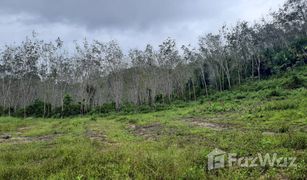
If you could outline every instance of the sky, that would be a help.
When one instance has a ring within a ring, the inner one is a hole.
[[[187,44],[196,45],[198,40],[199,36],[212,32],[217,32],[220,27],[225,24],[232,25],[239,20],[245,20],[252,23],[257,20],[263,17],[271,11],[279,8],[286,0],[175,0],[0,0],[0,45],[18,43],[25,39],[26,36],[30,36],[33,31],[37,32],[39,38],[48,41],[54,41],[59,36],[68,47],[72,47],[75,41],[80,42],[85,38],[89,40],[97,40],[102,41],[117,40],[125,51],[135,48],[144,49],[145,45],[149,43],[156,47],[164,40],[169,37],[176,39],[178,45]]]

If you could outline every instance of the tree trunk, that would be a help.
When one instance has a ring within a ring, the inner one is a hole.
[[[208,96],[208,89],[206,80],[205,75],[205,73],[203,68],[201,65],[201,72],[202,76],[201,74],[202,80],[202,82],[205,88],[206,96]]]
[[[192,84],[193,91],[194,101],[196,101],[196,94],[195,87],[193,81],[194,80],[191,80]]]
[[[148,102],[149,106],[152,106],[152,90],[150,89],[148,89]]]
[[[258,61],[257,65],[258,77],[259,81],[261,78],[261,59],[258,55],[257,57],[257,63]]]

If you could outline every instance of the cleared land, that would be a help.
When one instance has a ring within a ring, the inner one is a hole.
[[[289,73],[282,77],[246,84],[235,90],[216,94],[193,103],[175,103],[167,110],[149,113],[96,115],[63,119],[38,119],[34,118],[20,119],[9,117],[0,117],[0,179],[25,179],[29,178],[72,179],[104,178],[115,179],[131,178],[144,179],[152,178],[157,179],[173,179],[177,178],[196,179],[207,178],[232,179],[237,178],[242,179],[251,177],[264,179],[268,178],[283,179],[306,179],[307,165],[307,91],[305,87],[291,89],[284,87],[294,73],[302,79],[307,79],[306,68],[299,71]],[[237,153],[241,157],[253,157],[260,153],[277,153],[279,157],[297,157],[296,167],[286,168],[264,166],[266,167],[243,168],[236,166],[229,168],[207,171],[207,156],[215,147],[230,153]]]

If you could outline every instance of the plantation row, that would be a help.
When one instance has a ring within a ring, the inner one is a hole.
[[[128,105],[122,105],[122,113],[95,114],[70,118],[30,118],[0,117],[0,179],[146,179],[251,179],[307,179],[307,168],[306,164],[307,156],[307,66],[303,66],[269,78],[265,80],[247,82],[238,87],[233,87],[232,91],[225,91],[200,98],[196,101],[187,103],[178,101],[167,106],[167,109],[159,112],[135,113],[124,112]],[[258,167],[239,167],[236,162],[232,167],[226,166],[220,169],[208,170],[209,165],[208,156],[215,148],[231,153],[237,153],[237,158],[246,157],[260,157],[257,155],[269,153],[271,158],[276,153],[278,158],[283,157],[287,158],[296,157],[295,167],[273,165],[262,166],[257,160]],[[69,96],[65,96],[65,107],[77,105]],[[109,111],[115,111],[115,105],[113,104]],[[38,114],[43,112],[42,103]],[[49,116],[58,116],[54,113]]]
[[[34,103],[29,105],[24,108],[19,109],[15,112],[13,108],[9,111],[13,112],[10,115],[18,117],[22,117],[26,116],[29,117],[58,118],[62,118],[71,116],[91,114],[102,115],[106,115],[114,113],[126,114],[137,113],[145,113],[158,111],[165,110],[169,109],[173,107],[181,107],[186,105],[185,101],[177,100],[172,102],[172,104],[168,104],[161,102],[155,104],[151,106],[147,105],[136,105],[127,103],[122,105],[120,111],[116,110],[115,103],[104,104],[104,105],[94,107],[91,109],[86,109],[84,103],[80,102],[74,102],[71,96],[67,94],[63,99],[63,106],[59,107],[52,108],[52,105],[39,100],[35,100]],[[288,90],[300,88],[307,88],[307,83],[305,79],[295,74],[293,74],[288,77],[286,81],[282,82],[281,86],[279,86],[272,88],[265,94],[265,98],[279,97],[283,95],[283,89]],[[216,101],[220,98],[218,93],[207,96],[203,96],[199,98],[201,104],[207,102]],[[277,107],[266,107],[272,110],[277,109],[290,106],[296,106],[296,104],[282,104]],[[8,115],[9,110],[0,107],[0,115]],[[245,96],[239,94],[232,98],[240,100],[245,98]],[[253,92],[260,87],[256,87],[256,89],[252,89]],[[245,92],[244,85],[242,91]],[[224,100],[219,100],[223,103]]]
[[[239,22],[233,27],[223,26],[218,34],[208,34],[199,38],[198,47],[183,46],[179,49],[175,40],[169,38],[162,42],[156,51],[152,45],[147,45],[145,50],[131,49],[128,54],[124,54],[116,41],[105,42],[97,41],[90,42],[86,40],[81,44],[76,44],[75,53],[69,53],[65,50],[63,42],[59,37],[55,42],[46,42],[39,39],[35,34],[20,44],[10,45],[5,46],[0,52],[0,103],[2,114],[26,116],[39,114],[41,116],[62,116],[87,113],[93,111],[103,112],[126,110],[132,107],[150,110],[160,109],[161,104],[169,103],[177,100],[188,101],[195,100],[201,96],[207,96],[216,92],[230,89],[247,81],[252,81],[265,78],[272,75],[281,73],[294,67],[302,66],[307,63],[307,2],[303,0],[288,0],[281,9],[270,14],[268,20],[262,20],[255,24],[251,25],[246,22]]]

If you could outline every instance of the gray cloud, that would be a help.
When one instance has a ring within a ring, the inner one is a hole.
[[[99,39],[103,40],[118,39],[122,44],[125,49],[137,47],[142,47],[147,43],[157,44],[167,37],[174,37],[181,43],[196,43],[197,37],[203,33],[215,31],[224,23],[234,23],[237,19],[252,21],[264,14],[271,8],[276,8],[285,1],[283,0],[218,0],[213,1],[209,0],[56,0],[0,0],[0,42],[19,41],[34,30],[38,31],[43,39],[53,39],[57,36],[61,36],[67,41],[80,40],[86,36],[90,39]]]
[[[219,8],[232,6],[233,1],[223,0],[217,0],[213,3],[207,0],[126,0],[63,0],[59,1],[45,0],[1,0],[0,6],[3,11],[7,13],[29,13],[35,15],[40,18],[41,21],[50,22],[60,22],[80,24],[85,25],[89,28],[97,28],[106,27],[125,28],[129,27],[144,28],[167,23],[194,20],[200,20],[206,18],[213,18],[222,14],[226,9],[223,10]]]

